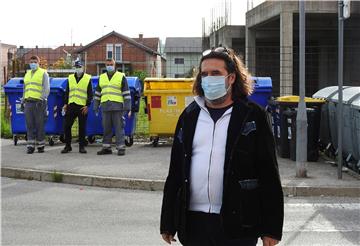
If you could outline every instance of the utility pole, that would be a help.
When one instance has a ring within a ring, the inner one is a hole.
[[[337,152],[338,156],[338,179],[342,179],[342,171],[343,161],[342,144],[343,114],[343,43],[344,21],[345,19],[350,17],[350,0],[339,0],[338,3],[338,105],[337,109],[338,123],[338,148]]]
[[[300,99],[298,105],[298,109],[296,121],[296,169],[296,177],[303,178],[307,176],[306,164],[307,160],[307,117],[305,99],[305,11],[304,0],[299,0],[299,93]]]

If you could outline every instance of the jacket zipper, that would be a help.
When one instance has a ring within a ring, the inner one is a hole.
[[[216,127],[216,124],[224,117],[226,113],[225,113],[214,123],[212,139],[212,144],[211,148],[209,164],[208,175],[208,193],[209,207],[209,214],[211,211],[211,207],[212,207],[211,203],[210,190],[210,173],[212,160],[212,156],[214,143],[214,139]],[[212,119],[209,113],[208,113],[211,119]]]
[[[208,173],[208,197],[209,203],[210,207],[209,205],[209,212],[208,210],[209,214],[211,210],[211,206],[210,189],[210,174],[212,159],[213,148],[214,142],[214,136],[216,125],[216,123],[214,123],[212,139],[212,144],[211,148],[209,164]]]

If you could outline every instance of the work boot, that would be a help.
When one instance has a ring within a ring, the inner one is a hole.
[[[120,156],[126,155],[125,154],[125,148],[121,148],[119,149],[118,150],[117,155]]]
[[[87,152],[84,147],[80,146],[82,147],[79,147],[79,153],[86,154]]]
[[[112,149],[110,148],[102,148],[101,150],[97,152],[97,155],[101,155],[112,154]]]
[[[33,147],[27,147],[27,154],[33,154],[35,150],[35,148]]]
[[[71,151],[72,151],[72,147],[70,146],[65,146],[63,150],[62,149],[61,153],[67,153]]]
[[[40,153],[44,153],[44,148],[46,147],[42,146],[44,147],[38,147],[37,149],[39,154]]]

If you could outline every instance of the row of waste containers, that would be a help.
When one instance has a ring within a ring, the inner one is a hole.
[[[307,151],[307,161],[317,161],[319,156],[319,148],[326,149],[332,148],[334,156],[338,148],[338,119],[337,115],[338,101],[338,86],[332,86],[321,89],[310,98],[305,98],[308,124],[307,132],[308,136]],[[299,100],[299,96],[283,96],[269,101],[269,111],[271,114],[272,125],[276,143],[277,151],[280,157],[296,160],[296,124],[297,108]],[[355,87],[345,86],[343,89],[343,113],[342,117],[343,121],[342,136],[343,152],[346,159],[347,163],[357,171],[360,171],[360,87]]]
[[[144,81],[145,110],[148,116],[149,126],[149,133],[153,146],[157,145],[160,137],[164,136],[168,137],[173,135],[175,130],[177,120],[183,109],[193,101],[192,87],[194,80],[191,78],[146,78]],[[50,78],[50,84],[51,90],[48,99],[48,119],[45,128],[46,135],[50,135],[49,140],[50,145],[54,144],[52,136],[57,135],[63,138],[63,118],[61,111],[64,103],[63,98],[67,82],[67,78]],[[18,135],[26,134],[26,128],[24,114],[20,110],[20,101],[23,94],[23,78],[12,78],[4,87],[6,95],[8,96],[11,109],[11,120],[12,132],[14,136],[14,143],[16,144],[18,140]],[[133,114],[129,117],[126,115],[125,133],[126,137],[126,145],[131,146],[133,142],[133,136],[135,131],[137,118],[136,114],[139,110],[141,91],[141,81],[136,77],[127,77],[131,94]],[[250,99],[265,107],[267,104],[272,92],[272,82],[270,77],[253,77],[255,89]],[[95,139],[94,135],[102,135],[103,132],[101,120],[101,114],[95,115],[93,111],[89,109],[86,133],[91,144]],[[98,83],[98,76],[91,77],[92,86],[94,91]],[[94,106],[90,105],[91,109]]]
[[[342,118],[343,122],[342,131],[342,142],[343,154],[348,164],[355,163],[351,167],[355,168],[358,172],[360,169],[360,86],[343,86],[343,111]],[[322,119],[320,129],[320,144],[332,149],[336,153],[338,149],[338,145],[339,141],[338,136],[338,112],[337,112],[339,101],[339,92],[337,86],[330,86],[332,87],[327,87],[320,90],[313,95],[314,98],[321,98],[326,99],[327,102],[326,106],[321,109],[321,117]]]
[[[146,78],[144,82],[145,110],[148,116],[150,138],[154,146],[158,145],[159,137],[166,136],[173,136],[177,120],[183,109],[193,101],[192,86],[194,79],[174,78]],[[269,109],[278,153],[281,157],[296,160],[296,116],[299,96],[290,96],[280,97],[274,100],[269,100],[272,93],[272,82],[270,77],[253,77],[255,84],[254,93],[248,98]],[[337,127],[338,86],[332,86],[323,89],[314,94],[312,98],[306,98],[308,125],[308,161],[318,161],[319,146],[332,146],[336,150],[338,146]],[[360,168],[360,87],[345,87],[343,91],[343,101],[344,105],[343,116],[344,123],[343,132],[343,150],[348,160],[352,159],[358,162]],[[63,136],[63,117],[61,113],[64,104],[63,99],[68,78],[50,78],[50,94],[48,98],[48,118],[45,128],[46,134],[50,136],[49,140],[50,146],[54,143],[52,135]],[[5,92],[9,99],[11,118],[11,125],[15,145],[17,142],[17,135],[26,134],[25,116],[21,110],[20,100],[23,95],[23,78],[12,78],[4,87]],[[131,146],[133,142],[133,137],[136,129],[137,113],[139,109],[142,90],[141,81],[136,77],[127,77],[129,88],[131,92],[132,110],[133,114],[129,117],[125,115],[125,125],[126,145]],[[86,134],[91,144],[95,139],[95,135],[103,135],[101,113],[96,116],[93,110],[89,110]],[[98,84],[99,76],[93,76],[91,80],[94,91]]]
[[[157,146],[160,137],[166,137],[173,136],[178,118],[185,107],[189,105],[193,100],[192,86],[195,80],[191,78],[186,79],[182,78],[148,78],[144,80],[144,96],[149,123],[149,133],[153,146]],[[264,107],[266,107],[271,96],[272,92],[272,81],[270,77],[253,77],[254,85],[254,93],[249,98]]]
[[[64,141],[63,134],[63,125],[64,117],[62,114],[62,108],[64,104],[64,96],[68,80],[67,78],[50,78],[50,93],[48,99],[47,121],[45,125],[45,129],[46,135],[49,135],[49,144],[54,145],[54,136],[59,136],[61,141]],[[11,120],[11,127],[15,146],[17,143],[20,135],[26,135],[26,127],[24,114],[21,110],[21,99],[23,95],[23,86],[24,82],[23,78],[13,78],[4,86],[4,90],[9,100]],[[139,109],[141,93],[141,84],[138,77],[126,77],[128,82],[131,95],[131,109],[132,113],[130,117],[125,113],[125,143],[127,146],[131,146],[133,142],[133,137],[136,127],[137,113]],[[86,130],[86,134],[90,143],[95,142],[95,135],[103,135],[102,120],[101,112],[97,116],[92,109],[93,107],[93,102],[92,102],[89,110]],[[100,81],[98,75],[91,78],[92,87],[94,91]]]

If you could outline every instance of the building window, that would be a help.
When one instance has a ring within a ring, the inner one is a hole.
[[[122,45],[120,44],[115,44],[115,61],[120,62],[122,61]]]
[[[174,77],[177,78],[184,78],[185,77],[184,74],[174,74]]]
[[[184,58],[175,58],[175,64],[184,64]]]
[[[106,47],[106,58],[108,59],[112,59],[113,57],[113,44],[107,44]]]

